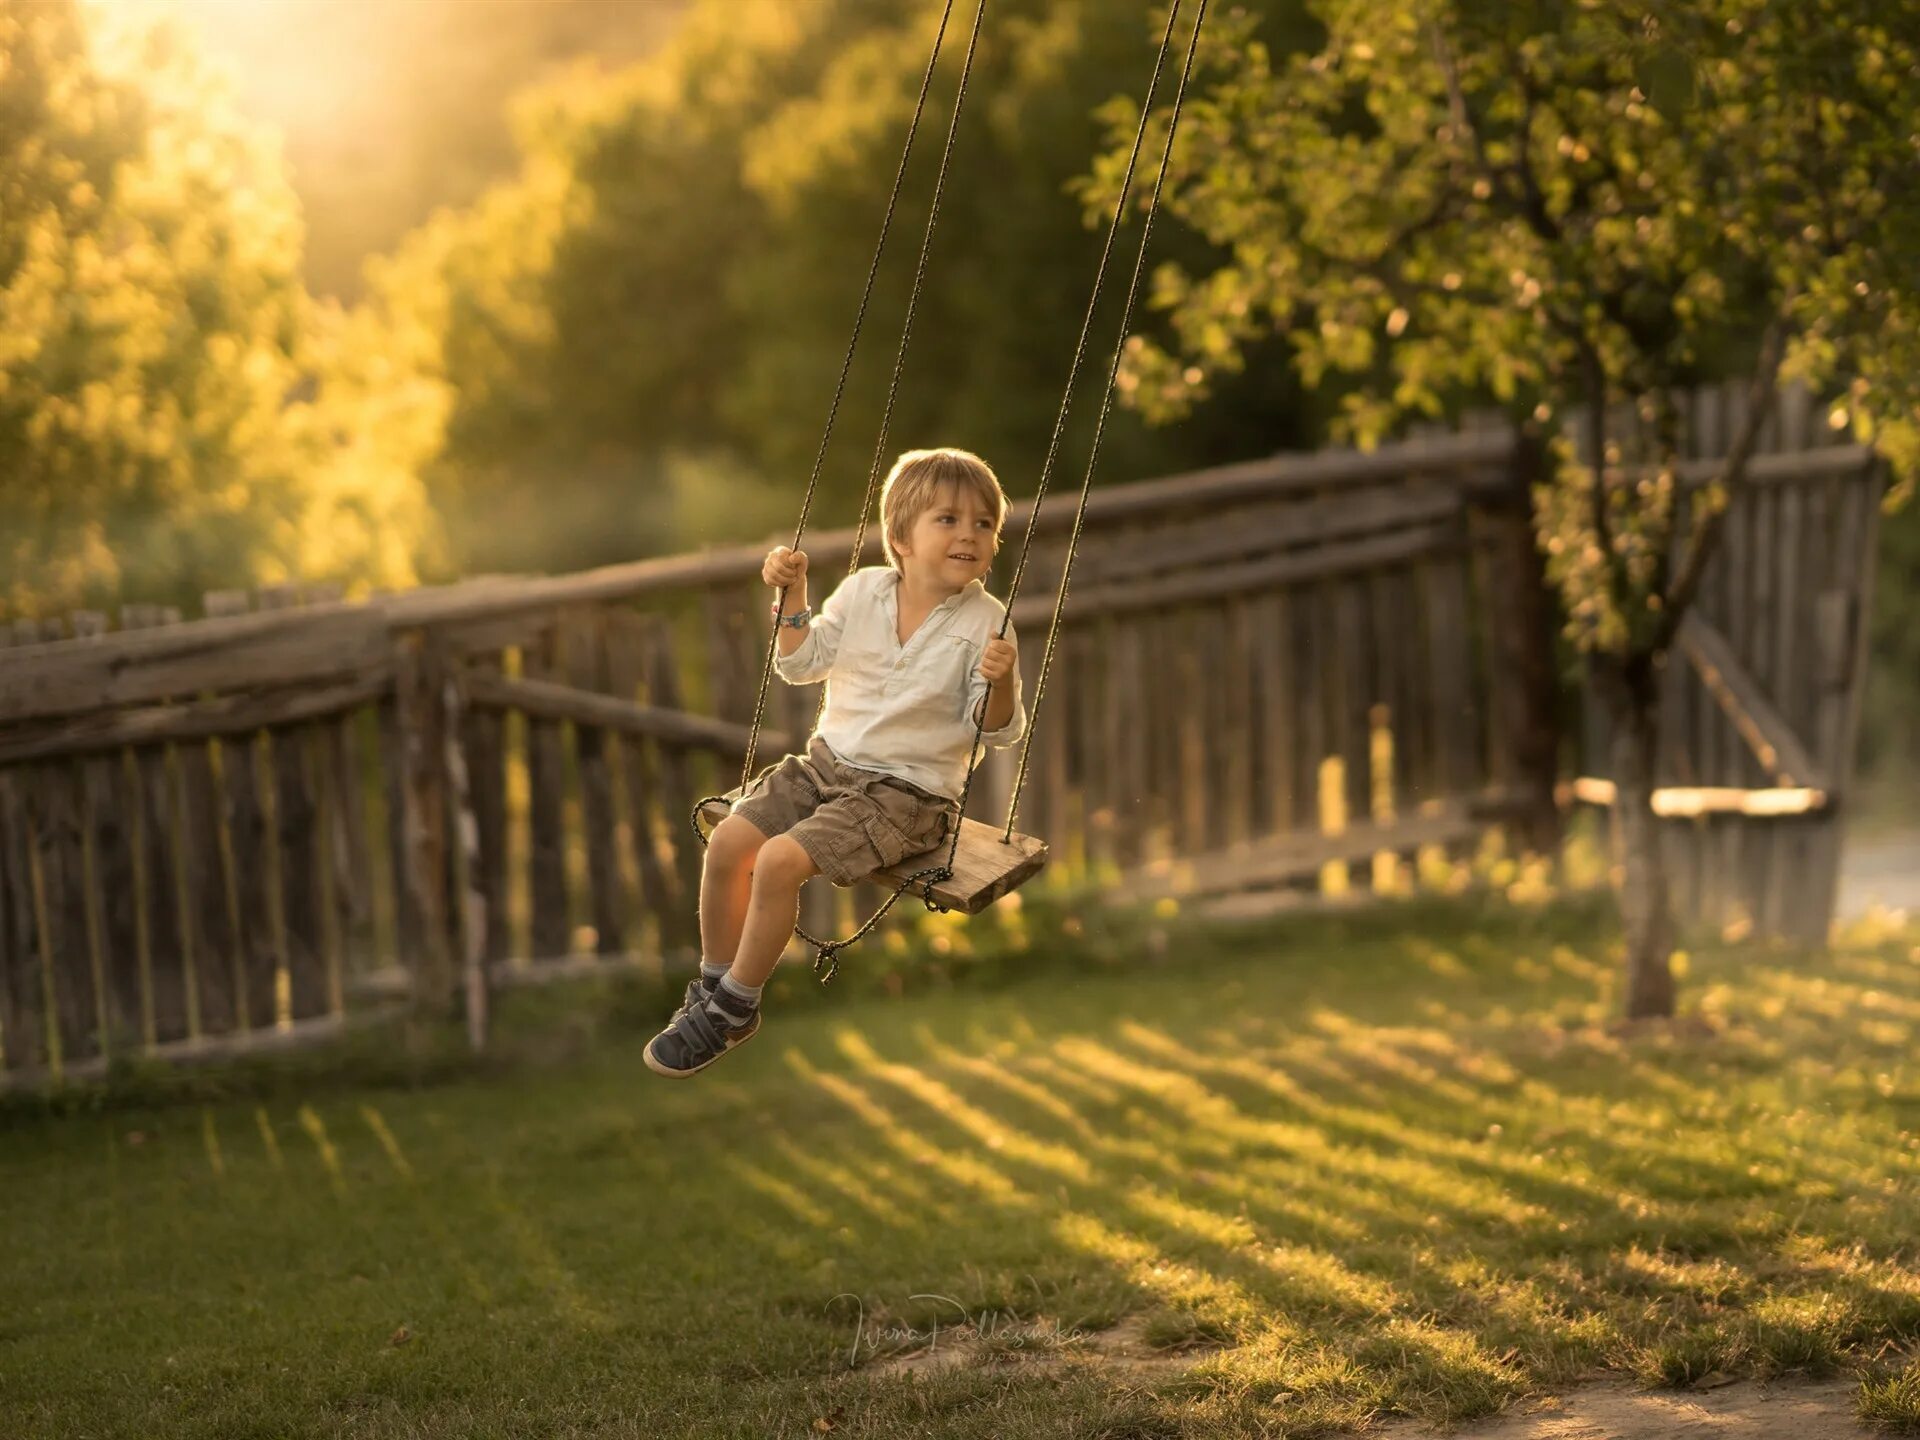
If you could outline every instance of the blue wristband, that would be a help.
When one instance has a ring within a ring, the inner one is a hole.
[[[808,624],[812,616],[812,611],[810,605],[790,615],[782,615],[777,604],[771,607],[777,624],[797,628],[803,628]]]

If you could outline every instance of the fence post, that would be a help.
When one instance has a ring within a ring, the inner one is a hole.
[[[188,1038],[185,979],[187,961],[174,868],[177,851],[172,842],[172,808],[166,742],[134,747],[135,807],[139,816],[140,866],[136,873],[139,888],[136,910],[142,918],[138,938],[146,981],[146,1010],[143,1020],[143,1036],[148,1043],[164,1043]],[[131,602],[122,606],[122,629],[130,630],[151,628],[169,623],[163,606]]]
[[[269,741],[264,730],[225,737],[220,741],[225,814],[233,868],[233,913],[236,940],[241,956],[240,977],[245,996],[245,1029],[265,1032],[275,1027],[277,1011],[276,978],[280,963],[280,943],[266,871],[275,864],[276,846],[266,805],[272,793],[271,773],[266,763]],[[252,599],[245,590],[209,591],[203,601],[208,618],[248,614]]]
[[[327,1014],[333,1009],[332,954],[327,938],[322,869],[325,857],[319,791],[325,771],[318,750],[319,726],[304,721],[268,729],[270,771],[280,864],[281,924],[290,1019],[299,1021]],[[303,603],[296,587],[284,585],[264,588],[259,596],[262,610],[292,609]]]
[[[1557,854],[1562,828],[1554,796],[1561,736],[1552,621],[1543,559],[1536,543],[1532,515],[1532,488],[1552,459],[1538,432],[1529,425],[1517,431],[1512,461],[1503,487],[1477,496],[1470,522],[1486,558],[1490,595],[1484,597],[1493,660],[1491,698],[1494,707],[1492,781],[1510,790],[1519,802],[1514,818],[1523,846],[1539,854]]]
[[[488,949],[488,904],[483,882],[479,832],[465,750],[465,695],[458,667],[450,663],[439,668],[438,676],[441,687],[440,730],[448,804],[454,825],[453,872],[458,916],[445,934],[458,938],[461,981],[467,1033],[472,1051],[484,1050],[490,1021]]]
[[[416,632],[396,638],[395,702],[402,761],[401,790],[403,853],[402,871],[413,912],[418,918],[417,944],[406,954],[416,1014],[439,1017],[451,1012],[454,988],[447,892],[446,792],[441,731],[444,723],[443,658],[422,634]]]

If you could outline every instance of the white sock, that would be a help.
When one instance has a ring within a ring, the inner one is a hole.
[[[709,1009],[719,1009],[734,1017],[744,1017],[758,1006],[763,986],[747,986],[741,984],[729,973],[722,977],[708,1003]]]
[[[728,973],[729,965],[708,962],[703,960],[700,964],[700,975],[710,989],[719,982],[720,978]]]

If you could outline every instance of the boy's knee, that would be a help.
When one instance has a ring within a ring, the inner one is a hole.
[[[803,847],[789,836],[781,835],[768,840],[759,850],[754,869],[754,883],[756,888],[766,885],[796,888],[817,871],[817,867]]]
[[[709,837],[707,849],[708,862],[732,868],[751,862],[756,853],[769,842],[767,837],[750,822],[738,815],[730,815],[721,820]]]

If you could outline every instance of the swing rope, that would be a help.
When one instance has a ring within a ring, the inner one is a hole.
[[[1173,113],[1167,117],[1167,141],[1160,155],[1160,173],[1154,177],[1154,192],[1140,225],[1140,248],[1133,258],[1133,280],[1127,284],[1127,301],[1119,314],[1119,335],[1114,342],[1114,358],[1106,370],[1106,388],[1100,392],[1100,419],[1095,420],[1079,502],[1073,511],[1073,529],[1068,535],[1068,552],[1060,573],[1060,588],[1054,597],[1054,616],[1046,628],[1046,650],[1041,657],[1041,676],[1033,684],[1033,706],[1027,710],[1027,740],[1020,748],[1020,770],[1014,774],[1014,792],[1006,804],[1006,832],[999,840],[1006,844],[1014,839],[1014,816],[1020,812],[1020,790],[1027,781],[1027,758],[1033,754],[1033,736],[1041,723],[1041,703],[1046,695],[1046,677],[1054,665],[1054,647],[1060,643],[1060,619],[1068,604],[1068,585],[1073,579],[1073,560],[1087,515],[1087,497],[1092,489],[1092,473],[1100,460],[1100,440],[1106,436],[1106,418],[1114,406],[1114,384],[1119,376],[1119,359],[1127,341],[1127,328],[1133,324],[1133,303],[1140,295],[1140,273],[1146,269],[1146,244],[1154,232],[1154,215],[1160,214],[1160,191],[1167,180],[1167,163],[1173,159],[1173,137],[1181,128],[1181,106],[1187,99],[1187,82],[1194,70],[1194,58],[1200,49],[1200,26],[1205,25],[1207,0],[1201,0],[1194,12],[1194,32],[1187,41],[1187,63],[1181,67],[1181,82],[1173,91]],[[1020,589],[1020,572],[1027,567],[1027,557],[1041,510],[1039,495],[1035,495],[1032,515],[1027,516],[1027,533],[1020,544],[1020,562],[1006,600],[1006,616],[1000,620],[1000,637],[1014,617],[1014,593]],[[1149,89],[1140,112],[1140,132],[1132,139],[1137,153],[1146,127],[1146,116],[1154,103],[1154,92]],[[1047,449],[1045,464],[1052,468],[1052,449]],[[1054,444],[1060,444],[1060,426],[1055,425]],[[1173,34],[1173,17],[1168,16],[1167,35]],[[974,732],[972,746],[979,750],[979,732]],[[968,767],[968,786],[973,784],[973,764]],[[1046,474],[1041,473],[1041,493],[1046,492]],[[1066,403],[1062,403],[1059,419],[1066,420]],[[1079,355],[1075,355],[1072,366],[1079,370]],[[1113,223],[1120,223],[1117,206]],[[982,711],[981,725],[988,719]],[[1091,306],[1086,317],[1092,322]],[[1177,1],[1172,12],[1179,13]]]
[[[882,419],[861,504],[860,519],[847,574],[857,571],[864,548],[868,512],[879,484],[884,454],[932,242],[988,0],[978,1],[942,152],[890,378]],[[923,115],[955,2],[947,0],[928,60],[853,327],[795,531],[792,549],[800,546],[829,443],[908,168],[913,142]],[[778,647],[779,618],[789,587],[782,586],[779,592],[758,684],[741,779],[742,792],[753,783],[755,754]],[[938,866],[910,877],[856,934],[839,941],[816,937],[797,924],[794,932],[816,950],[815,969],[845,947],[864,937],[912,882],[938,873]],[[699,820],[707,803],[726,803],[726,796],[711,796],[696,802],[692,814],[693,830],[703,846],[709,842]],[[927,883],[928,908],[937,908],[931,899],[931,879]],[[815,717],[824,711],[824,690]],[[831,965],[822,981],[832,975]]]
[[[1151,236],[1206,15],[1207,0],[1198,0],[1192,31],[1171,108],[1167,132],[1141,234],[1067,546],[1052,615],[1001,842],[1011,843],[1020,795],[1027,774],[1031,748],[1061,628],[1062,617],[1085,514]],[[1116,204],[1028,522],[999,633],[1003,639],[1011,623],[1013,604],[1027,565],[1039,517],[1070,408],[1072,394],[1118,227],[1122,218],[1136,162],[1146,130],[1163,63],[1168,52],[1182,0],[1174,0]],[[986,717],[983,703],[960,803],[962,814],[977,765]],[[957,851],[957,835],[947,863],[949,868]]]
[[[1115,382],[1137,296],[1152,226],[1169,165],[1185,94],[1195,60],[1208,0],[1198,0],[1194,23],[1170,115],[1167,134],[1151,198],[1143,220],[1142,233],[1116,339],[1064,561],[1062,575],[1029,718],[1028,731],[1012,793],[1002,843],[1011,843],[1020,790],[1024,784],[1034,731],[1056,647],[1067,590],[1111,402]],[[1084,359],[1090,331],[1129,194],[1152,111],[1153,102],[1171,46],[1177,19],[1184,0],[1173,0],[1135,135],[1099,261],[1034,499],[1015,572],[1009,587],[999,635],[1003,640],[1011,624],[1013,604],[1027,566],[1040,511],[1050,481],[1071,406],[1073,391]],[[887,399],[887,403],[863,501],[849,575],[857,569],[868,522],[868,514],[878,476],[918,295],[953,140],[953,130],[958,124],[960,104],[964,102],[967,72],[963,70],[955,112],[949,131],[925,236]],[[918,885],[929,911],[944,912],[951,909],[935,900],[932,886],[952,877],[962,825],[956,823],[945,863],[921,870],[906,878],[857,931],[841,940],[823,940],[796,926],[795,933],[816,949],[814,966],[824,984],[836,972],[838,952],[858,942],[875,927],[904,893]],[[743,788],[747,785],[765,697],[777,647],[779,623],[776,618],[763,670],[748,746]],[[985,723],[986,701],[983,697],[976,719],[976,727],[963,789],[958,802],[958,814],[962,818],[980,760]],[[810,481],[793,547],[797,550],[820,469],[818,458]],[[883,247],[906,164],[904,152],[880,238]],[[985,0],[981,0],[967,57],[969,71]],[[707,838],[697,821],[707,799],[695,806],[695,831],[704,844]],[[877,246],[866,293],[870,293],[881,253]],[[860,318],[864,316],[867,298],[863,294],[860,316],[856,318],[854,341],[858,338]],[[909,149],[920,116],[917,108],[908,136]],[[936,36],[934,55],[929,61],[928,80],[939,51],[940,41]],[[843,364],[840,382],[842,389],[846,381],[847,365]],[[920,98],[923,106],[926,97],[927,84],[924,80]],[[838,408],[840,393],[836,389],[834,409]],[[946,20],[943,14],[940,34],[944,34]],[[786,592],[784,586],[779,595],[782,606]],[[850,341],[847,364],[851,363],[852,345]],[[821,452],[824,456],[826,439],[823,435]],[[829,434],[833,422],[830,410],[828,425]],[[724,802],[725,797],[708,797]]]
[[[896,211],[903,189],[913,145],[924,112],[955,1],[946,0],[923,77],[847,346],[806,489],[791,548],[798,549],[805,530]],[[879,456],[891,418],[926,263],[959,119],[963,107],[981,21],[987,0],[979,0],[941,161],[901,338],[891,376],[881,434],[863,498],[860,525],[849,570],[857,569],[864,540],[867,507],[871,502],[878,471]],[[743,790],[754,777],[753,765],[778,643],[779,623],[776,615],[772,625],[758,685],[741,778]],[[780,587],[775,610],[783,609],[789,586]]]

